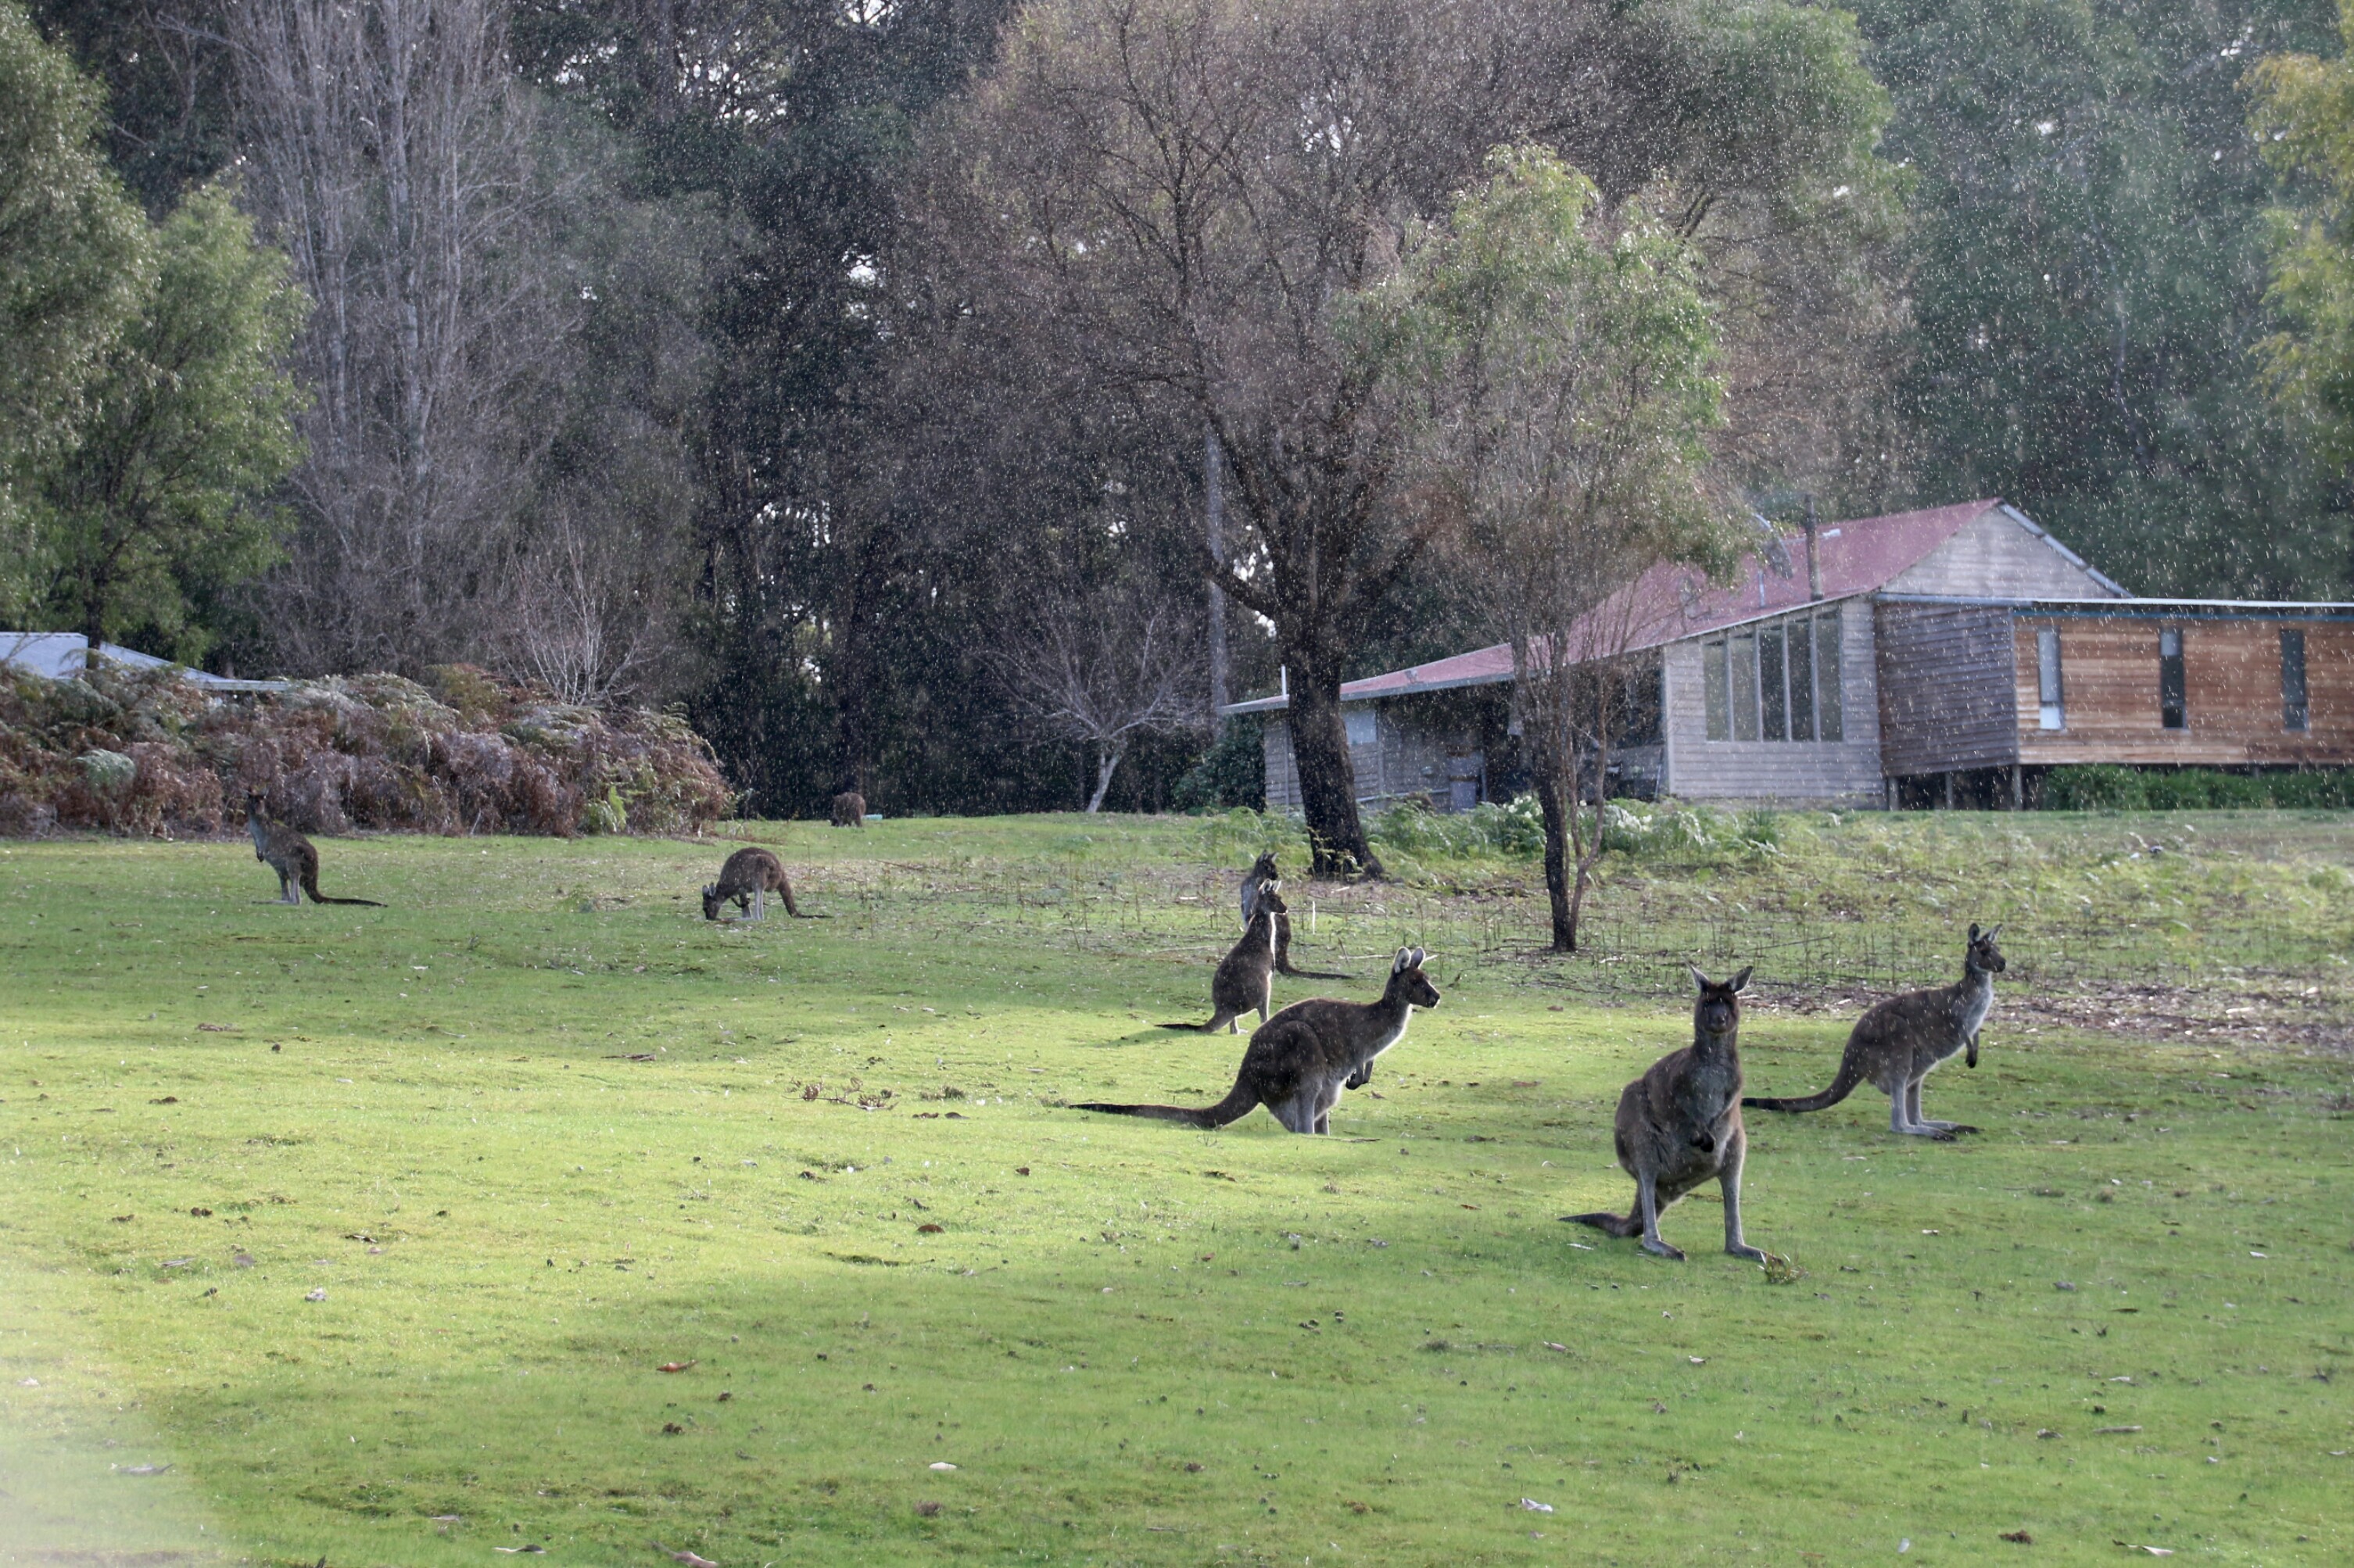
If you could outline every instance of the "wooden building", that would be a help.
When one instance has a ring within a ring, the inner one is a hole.
[[[1763,535],[1730,584],[1711,584],[1685,567],[1655,569],[1583,623],[1573,657],[1613,656],[1633,662],[1643,700],[1613,750],[1613,789],[1695,799],[1863,804],[2022,804],[2052,765],[2091,762],[2257,768],[2354,764],[2354,606],[2135,599],[2013,507],[1988,501]],[[1361,800],[1421,799],[1450,811],[1514,790],[1511,651],[1502,644],[1345,684],[1341,694]],[[1233,705],[1225,712],[1264,714],[1268,807],[1296,808],[1298,789],[1281,694]]]

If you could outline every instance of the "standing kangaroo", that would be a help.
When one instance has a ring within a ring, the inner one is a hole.
[[[1239,901],[1244,927],[1247,929],[1261,898],[1280,885],[1278,867],[1273,852],[1262,853],[1242,880],[1239,890]],[[1345,980],[1354,979],[1354,975],[1331,971],[1310,971],[1293,967],[1290,958],[1291,927],[1287,910],[1279,903],[1274,945],[1274,971],[1294,978]]]
[[[1663,1056],[1622,1092],[1614,1129],[1618,1164],[1637,1181],[1636,1202],[1628,1215],[1595,1213],[1564,1217],[1622,1238],[1639,1234],[1644,1251],[1680,1261],[1686,1255],[1659,1235],[1659,1215],[1689,1192],[1713,1178],[1723,1195],[1726,1253],[1765,1263],[1769,1255],[1744,1240],[1739,1203],[1746,1137],[1741,1115],[1742,1073],[1738,1052],[1739,993],[1753,972],[1746,967],[1727,983],[1712,983],[1694,967],[1691,971],[1697,987],[1692,1044]]]
[[[270,866],[279,875],[282,890],[278,902],[299,906],[304,893],[316,904],[383,907],[382,904],[366,899],[323,896],[318,890],[317,880],[319,859],[315,847],[302,833],[287,824],[268,819],[260,792],[249,792],[247,802],[249,831],[254,842],[257,860]]]
[[[702,889],[703,910],[706,920],[716,920],[725,903],[735,901],[741,915],[748,910],[751,920],[764,920],[767,893],[779,893],[790,916],[810,919],[798,909],[786,873],[778,858],[769,850],[754,846],[737,850],[724,864],[719,881]]]
[[[1965,1052],[1968,1067],[1977,1066],[1979,1034],[1993,1001],[1993,976],[2006,969],[2006,960],[1995,942],[2000,925],[1982,932],[1975,923],[1969,928],[1963,979],[1952,986],[1913,991],[1882,1001],[1866,1011],[1854,1025],[1832,1085],[1816,1095],[1797,1098],[1751,1097],[1744,1105],[1783,1112],[1809,1112],[1839,1104],[1859,1084],[1868,1080],[1891,1097],[1893,1132],[1946,1140],[1980,1129],[1966,1124],[1923,1119],[1920,1095],[1927,1074],[1956,1054]]]
[[[1372,1004],[1312,999],[1289,1005],[1261,1025],[1250,1038],[1233,1088],[1218,1105],[1200,1109],[1171,1106],[1082,1103],[1072,1108],[1170,1121],[1212,1130],[1238,1120],[1263,1104],[1288,1130],[1299,1134],[1330,1134],[1329,1116],[1348,1083],[1367,1072],[1373,1059],[1405,1036],[1414,1008],[1437,1008],[1441,995],[1421,971],[1426,954],[1419,948],[1398,950],[1383,998]]]
[[[833,827],[863,828],[865,812],[865,804],[863,795],[854,789],[840,792],[832,799],[831,822]]]
[[[1270,1015],[1275,954],[1275,933],[1285,906],[1272,886],[1263,890],[1253,918],[1243,937],[1219,963],[1212,980],[1213,1018],[1206,1023],[1165,1022],[1160,1027],[1214,1033],[1221,1028],[1238,1033],[1238,1017],[1255,1010],[1264,1024]]]

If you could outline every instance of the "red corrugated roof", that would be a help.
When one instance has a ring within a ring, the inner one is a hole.
[[[1782,535],[1791,571],[1786,577],[1755,553],[1744,556],[1729,587],[1712,584],[1695,568],[1679,566],[1657,567],[1587,616],[1573,636],[1584,643],[1617,644],[1620,652],[1649,648],[1753,618],[1804,606],[1811,599],[1801,534]],[[1880,589],[2001,502],[1988,499],[1924,510],[1823,524],[1818,535],[1818,556],[1826,601]],[[1510,681],[1514,668],[1510,644],[1497,645],[1342,684],[1342,701],[1358,701]],[[1231,712],[1271,711],[1288,705],[1286,697],[1270,697],[1232,705]]]

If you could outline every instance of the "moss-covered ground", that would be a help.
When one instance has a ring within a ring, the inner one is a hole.
[[[1786,1284],[1717,1252],[1718,1206],[1695,1197],[1666,1222],[1691,1261],[1659,1262],[1556,1217],[1626,1200],[1608,1126],[1619,1085],[1687,1033],[1685,996],[1668,985],[1604,1006],[1572,962],[1530,958],[1526,863],[1415,862],[1415,882],[1321,893],[1299,957],[1375,978],[1394,943],[1426,939],[1445,998],[1315,1140],[1286,1136],[1262,1113],[1215,1136],[1069,1112],[1064,1099],[1215,1097],[1241,1043],[1152,1028],[1199,1012],[1248,848],[1231,824],[1059,819],[736,827],[779,848],[814,920],[707,926],[694,899],[727,845],[609,839],[326,841],[323,885],[388,908],[282,907],[244,844],[67,841],[0,848],[0,1563],[484,1564],[543,1547],[550,1563],[662,1564],[654,1542],[733,1568],[814,1563],[1583,1563],[2115,1561],[2131,1545],[2228,1563],[2354,1559],[2354,1063],[2327,1010],[2284,1023],[2282,1006],[2343,996],[2354,822],[2316,816],[2229,820],[1866,818],[1784,834],[1776,853],[1627,863],[1602,899],[1670,916],[1714,900],[1713,938],[1840,886],[1854,926],[1934,949],[1990,901],[2024,969],[2077,882],[2131,886],[2153,943],[2275,932],[2263,1023],[2235,1029],[2237,969],[2168,972],[2200,1007],[2066,1014],[1999,1002],[1981,1066],[1933,1078],[1926,1109],[1987,1129],[1951,1146],[1896,1139],[1874,1093],[1806,1118],[1753,1114],[1748,1229],[1804,1272]],[[1752,1087],[1794,1093],[1826,1080],[1854,1009],[1836,995],[1778,1004],[1768,982],[1744,1031]],[[2189,824],[2200,841],[2153,870],[2135,852]]]

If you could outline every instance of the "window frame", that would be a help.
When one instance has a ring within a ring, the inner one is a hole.
[[[2183,627],[2161,627],[2158,636],[2159,719],[2161,729],[2184,733],[2188,728],[2186,640]]]
[[[1701,639],[1702,736],[1708,742],[1751,743],[1845,744],[1844,609],[1819,607],[1731,627]]]
[[[2307,661],[2308,646],[2305,628],[2283,626],[2279,630],[2284,731],[2308,735],[2311,731],[2310,687]]]
[[[2058,732],[2065,730],[2064,668],[2062,642],[2059,627],[2036,628],[2039,725],[2041,731]]]

